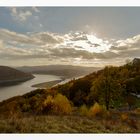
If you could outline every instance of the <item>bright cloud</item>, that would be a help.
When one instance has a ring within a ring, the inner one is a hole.
[[[58,63],[63,64],[73,64],[86,65],[101,66],[109,64],[113,64],[114,66],[114,59],[116,63],[116,65],[120,65],[120,64],[124,63],[127,58],[139,57],[140,51],[140,35],[134,36],[134,37],[123,40],[107,40],[100,38],[99,38],[93,34],[88,34],[84,32],[71,32],[67,34],[60,34],[48,32],[29,33],[23,34],[18,33],[4,29],[0,29],[0,58],[4,60],[8,60],[10,61],[15,60],[22,61],[26,59],[28,59],[28,61],[23,62],[28,65],[32,63],[33,60],[37,62],[36,65],[40,64],[54,64]]]

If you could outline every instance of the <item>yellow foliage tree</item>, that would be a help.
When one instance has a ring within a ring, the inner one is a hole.
[[[72,110],[72,108],[70,102],[67,98],[66,96],[59,94],[57,94],[54,98],[54,112],[61,114],[70,114]]]
[[[54,96],[54,97],[50,95],[49,95],[45,101],[44,100],[43,107],[43,113],[58,114],[70,114],[72,110],[72,107],[70,102],[64,95],[58,94]]]
[[[88,115],[91,116],[103,115],[105,113],[105,109],[100,105],[96,102],[93,106],[90,107]]]

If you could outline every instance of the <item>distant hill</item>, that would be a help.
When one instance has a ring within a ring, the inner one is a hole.
[[[0,66],[0,86],[5,86],[18,83],[19,82],[23,82],[28,80],[34,78],[34,76],[32,74],[23,72],[7,66]]]
[[[48,65],[46,66],[27,66],[19,67],[16,69],[23,71],[23,72],[27,72],[39,74],[51,74],[59,76],[65,76],[63,77],[68,78],[78,76],[85,75],[98,70],[102,68],[96,67],[84,67],[80,66],[64,65]]]

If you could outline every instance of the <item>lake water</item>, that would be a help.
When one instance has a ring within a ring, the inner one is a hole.
[[[19,84],[5,87],[0,87],[0,101],[7,99],[14,96],[21,95],[22,95],[32,90],[36,89],[36,87],[32,87],[32,85],[41,83],[46,82],[57,80],[61,80],[62,79],[58,76],[50,75],[48,75],[34,74],[35,78]]]

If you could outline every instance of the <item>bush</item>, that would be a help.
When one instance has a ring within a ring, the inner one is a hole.
[[[140,112],[140,108],[136,108],[134,111],[134,112],[139,114]]]
[[[70,114],[72,110],[72,108],[70,102],[66,97],[60,94],[57,94],[57,95],[53,97],[54,96],[49,95],[45,101],[43,103],[42,113],[49,114]]]
[[[54,100],[52,96],[50,94],[45,101],[44,100],[43,105],[41,109],[39,109],[43,112],[41,113],[48,114],[53,113],[54,107]]]
[[[27,112],[30,111],[31,107],[30,104],[25,103],[24,105],[23,103],[22,110],[23,112]]]
[[[100,105],[96,102],[93,106],[90,107],[88,115],[91,116],[103,116],[104,115],[106,111],[104,107]]]
[[[69,100],[64,96],[60,94],[57,94],[55,98],[54,99],[54,110],[56,113],[65,114],[70,114],[72,110],[72,108]]]
[[[123,121],[127,121],[128,119],[128,115],[126,114],[121,114],[121,120]]]
[[[79,110],[81,115],[86,115],[87,116],[88,115],[88,111],[89,111],[86,105],[85,104],[81,106]]]

